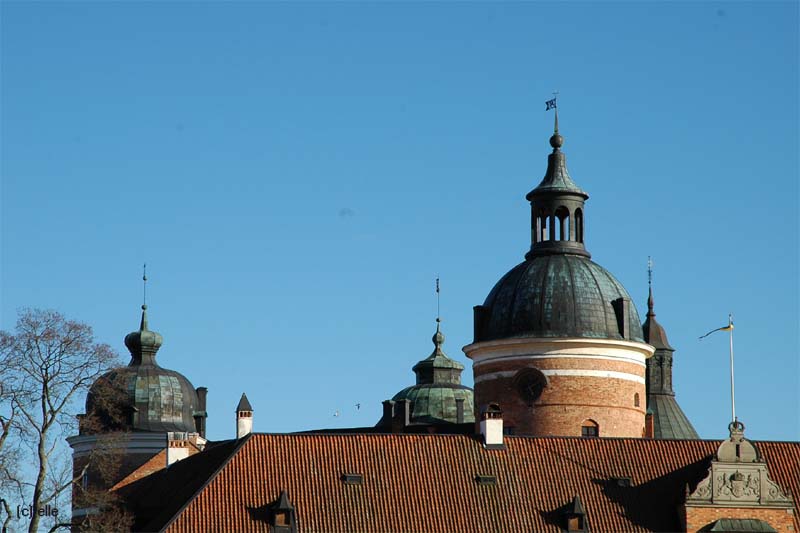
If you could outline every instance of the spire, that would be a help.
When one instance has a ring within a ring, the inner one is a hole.
[[[648,255],[648,287],[649,291],[647,304],[648,308],[647,317],[655,317],[654,308],[654,303],[652,287],[652,271],[653,263],[652,258]]]
[[[643,334],[645,342],[655,347],[655,354],[646,360],[646,373],[645,377],[647,397],[647,410],[652,414],[653,432],[653,437],[657,439],[675,438],[680,439],[698,439],[698,434],[676,400],[672,381],[673,355],[674,349],[669,343],[665,329],[658,323],[655,317],[652,282],[653,276],[653,258],[648,257],[647,267],[648,273],[648,310],[645,321],[642,325]]]
[[[428,357],[418,362],[412,369],[415,372],[417,385],[439,383],[448,383],[458,385],[461,383],[460,376],[464,367],[459,363],[449,358],[442,349],[445,340],[445,336],[441,331],[440,325],[442,321],[439,311],[440,281],[437,276],[436,281],[437,307],[436,330],[432,337],[432,341],[434,345],[434,350]]]
[[[147,285],[146,266],[146,262],[143,266],[143,278],[142,276],[143,284],[143,303],[141,307],[142,311],[142,315],[140,325],[140,331],[146,331],[148,328],[147,314],[146,312],[147,308],[146,301],[146,289]]]
[[[132,356],[129,366],[140,365],[151,365],[158,366],[155,360],[156,353],[163,343],[163,338],[159,333],[149,330],[148,325],[148,321],[146,299],[146,286],[147,280],[145,263],[143,270],[143,303],[141,307],[142,311],[139,330],[130,333],[126,336],[124,341]]]
[[[590,257],[584,246],[584,204],[589,195],[572,180],[567,168],[565,154],[560,151],[564,141],[559,129],[557,100],[554,98],[546,102],[547,110],[555,109],[554,132],[549,141],[553,151],[548,156],[547,170],[543,179],[525,198],[531,203],[531,249],[526,255],[527,261],[536,256],[558,254],[570,254]]]
[[[553,92],[554,98],[550,101],[552,102],[552,106],[555,110],[554,127],[554,133],[550,140],[550,144],[553,149],[553,153],[556,153],[560,151],[561,146],[563,146],[563,137],[559,133],[558,110],[556,103],[558,91]]]
[[[654,311],[654,301],[652,285],[653,269],[653,262],[651,257],[648,257],[648,301],[647,299],[648,310],[645,321],[642,326],[645,342],[652,345],[658,350],[667,350],[674,353],[674,348],[669,344],[665,330],[655,319],[656,315]]]

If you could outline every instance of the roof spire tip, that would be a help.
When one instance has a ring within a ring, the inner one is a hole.
[[[546,102],[546,110],[555,109],[554,132],[550,139],[550,144],[553,149],[553,153],[559,152],[561,147],[563,146],[564,139],[559,133],[558,112],[557,101],[558,91],[553,91],[554,98]]]
[[[655,316],[653,311],[654,307],[654,302],[652,288],[652,284],[653,262],[651,256],[648,256],[647,266],[648,268],[648,287],[649,291],[648,300],[648,316]]]

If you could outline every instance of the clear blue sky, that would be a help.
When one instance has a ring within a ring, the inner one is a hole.
[[[94,326],[97,337],[127,356],[122,337],[138,326],[142,263],[148,262],[150,325],[166,338],[158,361],[209,389],[209,437],[219,439],[234,436],[234,407],[245,390],[255,409],[255,430],[267,432],[375,424],[383,401],[413,382],[412,364],[430,353],[436,306],[434,278],[440,274],[446,352],[466,365],[463,382],[472,385],[471,369],[460,348],[472,340],[472,309],[529,247],[529,207],[523,196],[543,177],[553,117],[543,103],[558,88],[561,127],[572,178],[590,194],[586,212],[586,240],[593,259],[614,273],[629,290],[643,317],[647,292],[646,257],[654,256],[656,311],[677,350],[674,371],[679,402],[704,438],[723,437],[730,417],[726,336],[696,339],[734,313],[736,322],[737,412],[755,439],[800,439],[798,293],[798,3],[229,3],[2,3],[2,261],[0,329],[12,329],[18,307],[51,307]]]

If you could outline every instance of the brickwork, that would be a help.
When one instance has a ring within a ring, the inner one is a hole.
[[[700,507],[686,506],[685,511],[685,530],[690,533],[698,531],[717,520],[725,518],[742,519],[758,519],[767,523],[780,533],[795,533],[799,526],[796,513],[791,509],[769,508],[761,507],[749,508],[717,507],[719,506]]]
[[[524,368],[534,368],[529,360],[493,361],[474,368],[476,409],[489,403],[498,403],[503,411],[504,423],[520,435],[551,436],[580,436],[582,421],[589,419],[598,423],[600,436],[615,437],[642,437],[645,419],[645,384],[636,381],[611,377],[548,375],[546,386],[537,400],[531,405],[520,393],[514,379],[516,372]],[[624,372],[643,379],[645,370],[643,366],[632,363],[597,359],[563,358],[537,359],[535,368],[545,371],[575,370]],[[639,406],[635,405],[635,397],[639,394]]]
[[[645,369],[643,365],[625,361],[619,361],[587,357],[577,357],[559,356],[555,357],[529,358],[531,359],[490,360],[474,367],[475,374],[480,375],[528,366],[533,366],[541,370],[556,369],[570,369],[601,370],[627,373],[645,378]]]

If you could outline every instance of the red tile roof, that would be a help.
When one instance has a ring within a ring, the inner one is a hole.
[[[296,511],[300,532],[415,531],[440,532],[467,531],[562,531],[562,512],[577,493],[581,497],[592,531],[679,531],[678,511],[688,483],[692,489],[704,477],[720,441],[683,440],[547,438],[505,437],[506,450],[485,450],[474,437],[464,435],[332,434],[253,434],[239,448],[227,447],[228,459],[202,462],[204,452],[172,466],[171,470],[202,471],[208,478],[204,486],[193,485],[191,498],[182,484],[181,509],[171,507],[152,514],[148,529],[166,529],[171,532],[218,531],[267,531],[267,526],[257,513],[286,490]],[[758,446],[767,463],[773,479],[796,498],[800,497],[800,443],[758,442]],[[171,493],[166,477],[148,489],[151,495]],[[342,483],[343,473],[363,473],[362,485]],[[476,483],[476,475],[496,476],[496,485]],[[631,478],[628,487],[613,478]],[[181,484],[179,473],[174,475],[173,484]],[[795,514],[795,529],[800,531],[800,525]]]
[[[109,489],[114,491],[145,477],[153,473],[166,467],[167,455],[167,450],[165,449],[152,457],[139,467]]]

